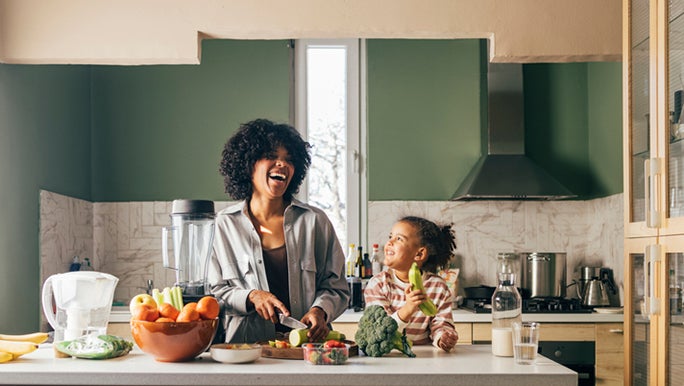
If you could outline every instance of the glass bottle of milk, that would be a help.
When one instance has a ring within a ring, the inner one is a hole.
[[[498,285],[492,296],[491,304],[492,308],[492,351],[494,355],[509,357],[513,357],[512,327],[512,323],[522,321],[522,300],[518,291],[515,286],[515,273],[511,272],[498,272]]]

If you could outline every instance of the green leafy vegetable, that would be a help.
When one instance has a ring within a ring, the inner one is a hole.
[[[87,335],[71,341],[63,341],[56,344],[55,348],[59,351],[67,355],[78,358],[89,359],[109,359],[125,355],[129,353],[133,347],[133,343],[117,336],[111,335],[100,335],[96,337],[92,335]]]

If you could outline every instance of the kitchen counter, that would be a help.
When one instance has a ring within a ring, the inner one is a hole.
[[[485,385],[549,385],[568,386],[577,384],[577,373],[540,356],[535,365],[515,365],[513,358],[493,357],[490,345],[457,346],[453,353],[446,353],[431,346],[414,346],[417,358],[406,358],[396,351],[385,357],[375,358],[361,356],[353,357],[343,366],[313,366],[301,360],[262,358],[250,364],[224,364],[213,361],[208,353],[203,353],[198,359],[183,363],[168,363],[158,362],[135,347],[131,353],[123,357],[108,360],[60,359],[54,358],[52,346],[44,343],[39,349],[16,360],[1,365],[0,384],[23,385],[266,385],[328,385],[332,386],[397,385],[466,386]]]
[[[523,321],[527,321],[557,323],[619,323],[623,322],[623,314],[602,314],[593,312],[591,313],[523,313]],[[491,314],[479,313],[463,309],[457,309],[453,311],[453,318],[455,323],[491,323]],[[337,323],[354,323],[358,322],[363,313],[348,310],[335,321]]]
[[[523,321],[547,322],[556,323],[618,323],[623,322],[623,314],[602,314],[594,312],[592,313],[536,313],[532,314],[526,313],[523,314]],[[478,314],[468,310],[462,309],[455,309],[453,313],[454,322],[459,323],[487,323],[491,322],[491,314]],[[130,314],[127,307],[113,307],[110,317],[110,323],[128,323],[130,319]],[[348,310],[335,321],[337,323],[357,323],[363,313]]]

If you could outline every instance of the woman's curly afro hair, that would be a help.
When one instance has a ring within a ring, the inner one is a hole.
[[[259,160],[275,154],[280,146],[286,149],[294,166],[295,171],[283,198],[288,201],[297,193],[311,163],[311,157],[309,151],[311,147],[292,126],[285,124],[278,124],[266,119],[257,119],[250,122],[242,124],[237,131],[226,143],[223,150],[219,170],[224,179],[225,190],[234,200],[242,200],[250,198],[253,192],[252,175],[255,163]]]

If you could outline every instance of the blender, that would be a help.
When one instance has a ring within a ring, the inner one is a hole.
[[[209,285],[207,279],[209,261],[213,244],[215,215],[214,202],[206,200],[191,200],[179,199],[172,202],[172,211],[170,215],[172,226],[162,227],[162,245],[163,267],[175,270],[176,276],[176,285],[182,289],[184,303],[198,301],[201,297],[209,295]]]

